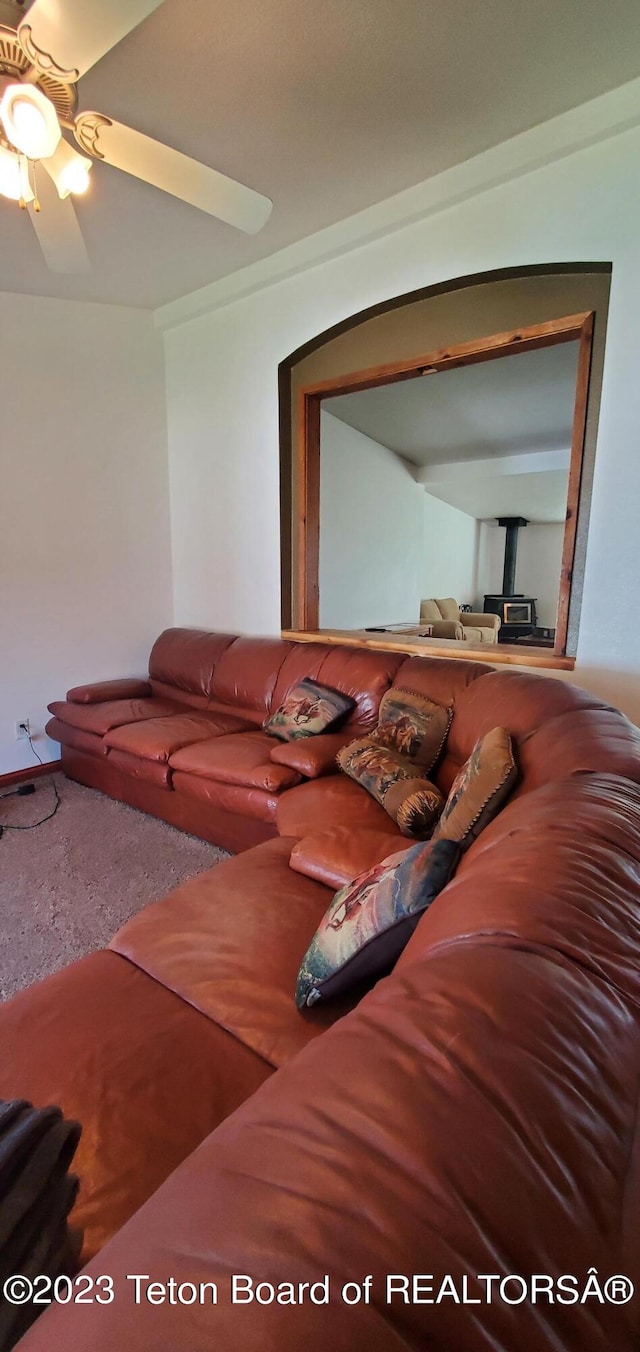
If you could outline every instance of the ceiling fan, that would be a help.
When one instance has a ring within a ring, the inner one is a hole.
[[[70,195],[86,191],[94,159],[106,162],[252,235],[266,223],[272,208],[271,200],[217,171],[100,113],[90,111],[77,113],[77,80],[160,5],[164,0],[35,0],[25,12],[21,7],[25,0],[1,1],[0,6],[0,193],[27,208],[49,268],[58,272],[85,272],[90,265]],[[73,134],[81,153],[62,134],[63,129]],[[1,21],[8,17],[14,21],[10,27]]]

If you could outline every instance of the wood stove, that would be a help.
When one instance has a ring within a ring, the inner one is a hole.
[[[515,639],[532,635],[536,626],[536,598],[515,592],[515,580],[518,536],[519,528],[528,526],[528,520],[521,517],[498,518],[498,524],[506,528],[505,552],[503,576],[503,592],[499,594],[489,594],[484,596],[484,611],[500,616],[501,626],[498,636],[499,642],[509,642]]]
[[[510,642],[517,638],[531,636],[536,626],[536,598],[514,593],[508,595],[484,595],[484,611],[498,615],[502,621],[498,637],[499,642]]]

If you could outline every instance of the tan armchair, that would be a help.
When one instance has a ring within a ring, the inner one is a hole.
[[[434,624],[433,637],[451,637],[470,641],[494,644],[498,642],[498,633],[501,622],[497,615],[486,613],[461,612],[458,604],[452,597],[443,599],[422,599],[420,607],[420,622],[424,624]],[[443,628],[446,624],[448,633],[444,633]]]

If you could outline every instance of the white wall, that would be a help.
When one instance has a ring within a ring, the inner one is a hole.
[[[176,621],[276,633],[280,624],[279,568],[277,363],[300,344],[352,313],[389,297],[450,278],[505,266],[554,261],[613,260],[613,274],[605,372],[579,645],[574,679],[616,703],[640,721],[640,627],[629,622],[637,600],[640,457],[637,446],[640,406],[637,354],[640,349],[640,277],[637,214],[640,191],[640,131],[636,125],[610,136],[589,108],[553,121],[550,132],[525,133],[529,161],[542,167],[522,170],[515,140],[484,158],[482,174],[474,160],[450,172],[452,205],[437,208],[438,183],[432,187],[428,215],[235,301],[229,281],[200,301],[204,314],[189,320],[189,305],[167,313],[166,345],[174,555],[174,592]],[[568,124],[575,143],[593,134],[595,143],[553,159]],[[631,120],[638,121],[636,85],[628,99]],[[476,189],[483,176],[498,185]],[[284,257],[270,265],[285,270]],[[502,183],[505,167],[514,176]]]
[[[423,527],[422,500],[424,493],[400,458],[387,448],[323,410],[321,414],[320,511],[320,625],[331,628],[354,628],[419,619]]]
[[[537,624],[542,627],[555,627],[564,534],[564,523],[531,523],[519,530],[515,586],[516,591],[536,598]],[[481,609],[485,593],[501,594],[502,588],[506,530],[484,521],[481,525],[480,546],[480,562],[478,576],[478,603]]]
[[[432,496],[425,490],[423,507],[424,535],[421,598],[454,598],[460,604],[474,604],[476,598],[480,523],[468,514]]]
[[[0,296],[0,383],[2,418],[0,465],[0,774],[34,764],[28,745],[15,740],[14,723],[28,716],[41,759],[55,759],[59,749],[43,737],[49,700],[63,697],[69,685],[89,680],[145,671],[151,641],[172,618],[171,573],[166,431],[162,346],[149,313],[122,308],[6,294]]]
[[[516,590],[537,597],[537,625],[544,627],[555,627],[564,535],[564,523],[531,523],[519,532],[516,572]]]

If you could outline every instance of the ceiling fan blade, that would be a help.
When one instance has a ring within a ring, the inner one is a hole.
[[[27,208],[46,262],[50,270],[57,273],[72,274],[86,273],[92,269],[79,224],[70,198],[60,199],[54,185],[45,175],[41,174],[38,179],[37,189],[41,209],[36,213],[32,202]]]
[[[203,164],[122,124],[96,113],[82,113],[75,121],[75,138],[85,151],[130,174],[141,179],[250,234],[256,233],[267,221],[273,207],[270,199]]]
[[[29,60],[40,70],[68,82],[75,82],[115,45],[161,4],[164,0],[79,0],[35,0],[18,29],[18,40]]]

